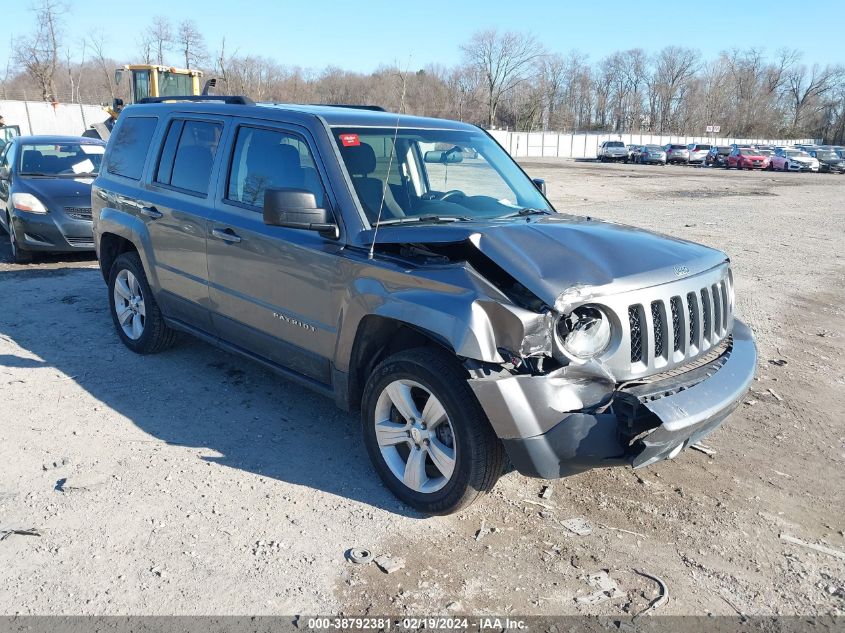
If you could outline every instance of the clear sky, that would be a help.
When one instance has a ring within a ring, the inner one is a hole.
[[[105,2],[89,0],[70,0],[65,39],[68,44],[78,43],[90,28],[100,28],[105,33],[109,55],[120,61],[139,62],[137,36],[153,15],[162,14],[177,22],[189,17],[194,19],[205,36],[210,50],[216,50],[225,35],[228,52],[263,55],[285,65],[319,69],[329,64],[356,71],[370,71],[382,64],[409,64],[412,69],[432,63],[451,65],[460,60],[460,43],[482,27],[532,32],[550,51],[565,53],[577,48],[595,61],[616,50],[640,47],[651,52],[670,44],[699,48],[708,59],[732,47],[760,47],[771,53],[784,46],[805,51],[805,63],[845,63],[845,51],[839,39],[845,20],[845,4],[842,0],[789,2],[781,0],[746,2],[634,1],[600,0],[586,1],[466,0],[411,2],[396,0],[237,0],[154,0]],[[4,66],[9,53],[9,36],[24,35],[33,27],[32,0],[4,1],[0,15],[6,40],[0,42],[0,63]]]

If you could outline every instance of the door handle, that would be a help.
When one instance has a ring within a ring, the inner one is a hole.
[[[157,220],[163,216],[161,212],[157,210],[155,206],[142,206],[141,209],[141,213],[145,216],[153,220]]]
[[[242,238],[236,234],[230,229],[216,229],[212,229],[212,236],[218,239],[231,243],[240,243],[242,240]]]

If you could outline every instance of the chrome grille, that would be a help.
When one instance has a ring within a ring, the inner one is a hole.
[[[684,280],[629,293],[607,303],[623,314],[627,309],[629,330],[623,340],[631,348],[624,348],[629,366],[624,366],[621,358],[610,359],[618,379],[622,379],[650,375],[689,364],[714,348],[728,337],[732,325],[731,282],[730,271],[726,265]]]
[[[663,346],[664,340],[663,333],[664,329],[663,324],[663,320],[660,302],[656,301],[651,303],[651,313],[653,329],[654,355],[656,357],[663,355]]]
[[[84,220],[92,220],[92,207],[65,207],[64,209],[68,216],[75,219]]]
[[[711,287],[712,295],[713,311],[714,315],[713,322],[713,326],[714,332],[719,333],[722,331],[721,302],[721,297],[720,292],[715,284]]]
[[[697,317],[698,311],[698,307],[695,293],[691,292],[687,294],[688,320],[689,327],[688,325],[689,335],[688,342],[691,347],[698,339],[699,329],[699,322]]]
[[[630,332],[631,348],[630,358],[632,363],[642,362],[643,358],[642,335],[641,326],[640,309],[636,306],[631,306],[628,310]]]
[[[681,312],[682,308],[680,298],[678,297],[673,297],[670,302],[672,318],[673,342],[673,351],[677,352],[681,350],[682,331]]]
[[[711,319],[712,307],[709,295],[706,289],[700,291],[701,295],[701,299],[703,315],[703,323],[702,325],[703,335],[707,340],[712,336],[711,323]]]

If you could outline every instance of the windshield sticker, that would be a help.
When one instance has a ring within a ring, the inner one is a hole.
[[[345,147],[360,146],[360,141],[358,134],[341,134],[339,137],[343,146]]]
[[[73,172],[77,174],[84,173],[90,173],[94,171],[95,167],[93,163],[90,159],[86,159],[82,161],[73,165],[72,168]]]
[[[82,152],[89,155],[100,155],[104,154],[105,150],[105,146],[95,145],[89,145],[81,144],[80,147]]]

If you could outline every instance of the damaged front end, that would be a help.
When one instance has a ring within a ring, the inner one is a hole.
[[[469,384],[516,469],[529,477],[558,478],[598,467],[628,464],[638,468],[671,457],[716,429],[734,409],[751,382],[756,364],[756,349],[750,329],[733,317],[733,279],[725,256],[713,250],[696,251],[696,267],[675,264],[650,274],[645,267],[621,281],[612,274],[622,266],[619,256],[608,265],[610,247],[594,241],[593,246],[607,256],[604,264],[580,261],[575,272],[582,280],[568,279],[547,257],[529,256],[532,235],[527,229],[493,240],[490,233],[470,235],[458,242],[442,241],[380,244],[383,251],[436,264],[452,265],[460,262],[477,288],[468,319],[461,319],[465,336],[455,338],[455,351],[470,372]],[[679,261],[693,246],[671,243],[671,261]]]
[[[564,367],[543,376],[502,376],[476,377],[468,381],[500,437],[515,468],[524,475],[549,479],[571,475],[593,468],[629,464],[637,468],[673,457],[684,448],[699,441],[720,426],[741,400],[753,378],[757,357],[753,336],[749,327],[737,320],[726,344],[691,370],[618,385],[597,366]]]

